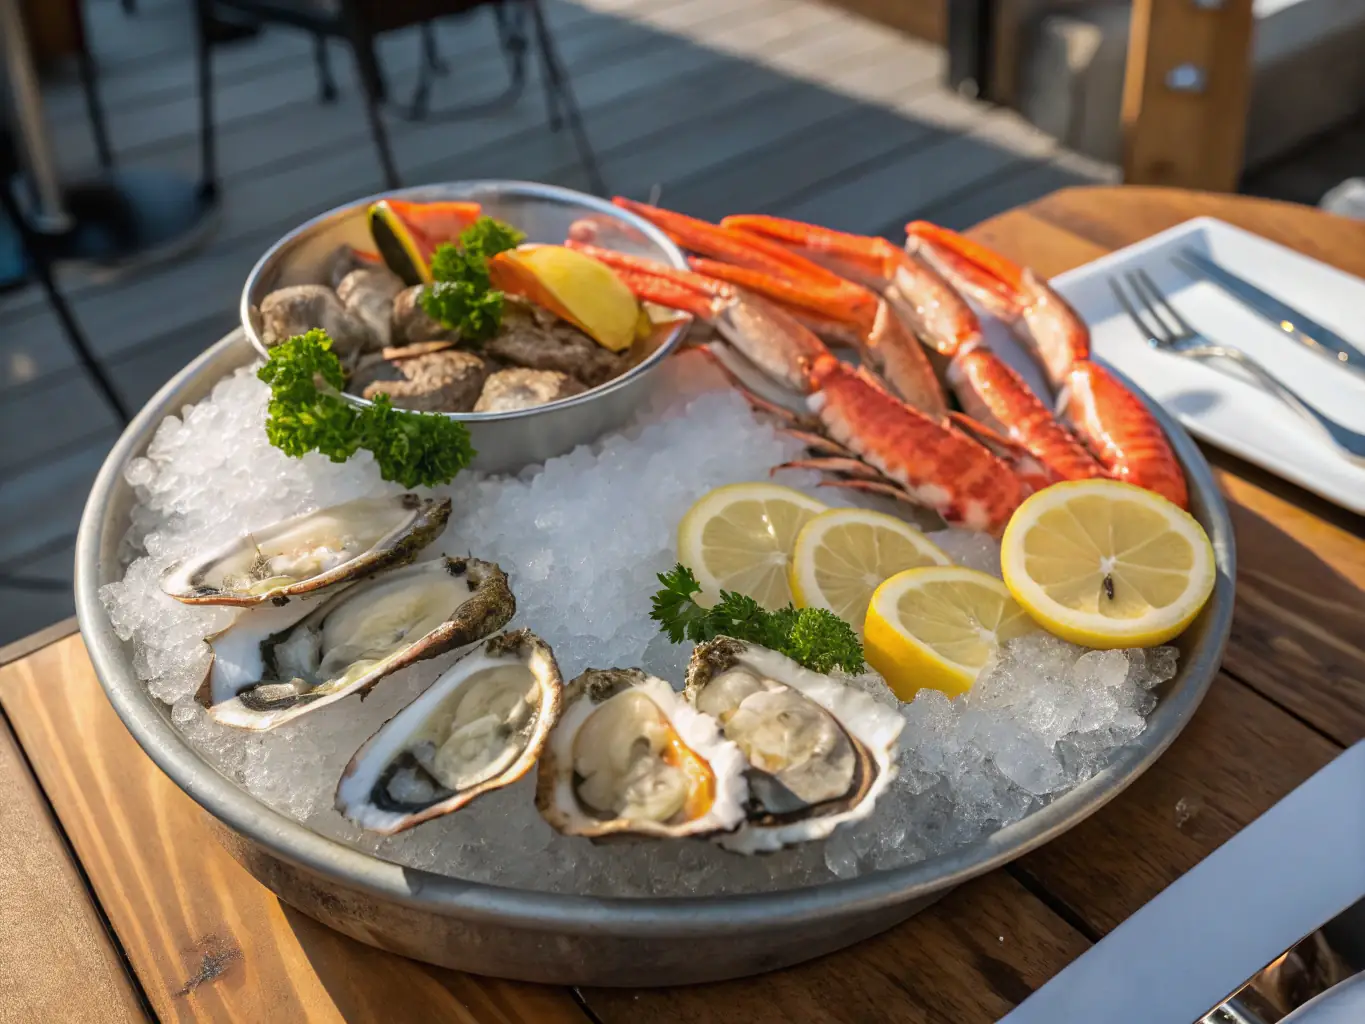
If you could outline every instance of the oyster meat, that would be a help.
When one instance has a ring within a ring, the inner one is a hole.
[[[160,584],[164,592],[184,603],[245,606],[278,601],[409,562],[442,532],[451,512],[451,499],[423,499],[411,493],[389,497],[359,499],[287,519],[251,532],[216,549],[192,557],[167,568]]]
[[[505,575],[497,565],[471,558],[443,559],[409,565],[345,587],[324,599],[247,610],[227,629],[206,639],[214,655],[196,698],[214,719],[229,726],[265,731],[354,693],[365,694],[384,677],[412,663],[477,642],[503,626],[513,615],[516,606]]]
[[[744,820],[747,789],[743,775],[746,764],[739,748],[719,735],[715,721],[694,709],[664,681],[635,669],[587,670],[566,688],[563,713],[542,754],[538,774],[536,804],[547,821],[563,834],[596,837],[624,834],[670,837],[707,835],[735,828]]]
[[[899,714],[865,693],[810,670],[772,650],[724,636],[697,646],[688,669],[686,696],[696,708],[720,722],[723,734],[744,752],[750,799],[746,824],[735,833],[716,838],[725,848],[744,853],[773,851],[787,845],[826,837],[841,824],[866,818],[895,775],[897,742],[904,721]]]
[[[345,770],[337,787],[335,808],[347,818],[365,828],[388,836],[458,809],[480,795],[518,780],[532,768],[560,712],[562,680],[552,650],[541,639],[525,629],[496,636],[459,660],[418,697],[383,726],[357,751]]]

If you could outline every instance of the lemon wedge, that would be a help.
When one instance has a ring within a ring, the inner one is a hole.
[[[540,305],[578,327],[604,347],[615,352],[625,351],[633,344],[641,329],[641,307],[635,296],[610,267],[594,258],[563,246],[533,244],[500,253],[489,262],[490,277],[495,287]]]
[[[1113,480],[1097,479],[1056,484],[1032,495],[1015,511],[1002,539],[1002,573],[1010,591],[1031,617],[1055,634],[1085,647],[1102,649],[1156,646],[1175,637],[1189,625],[1210,597],[1216,578],[1215,555],[1205,531],[1191,515],[1153,492]]]
[[[935,688],[953,697],[967,691],[1001,644],[1038,629],[999,579],[978,571],[955,566],[930,566],[902,571],[883,582],[873,594],[864,623],[865,657],[902,701],[909,701],[924,687]]]
[[[762,482],[721,486],[702,496],[684,515],[678,528],[678,558],[693,572],[702,587],[699,602],[709,606],[718,600],[722,589],[750,596],[771,611],[791,603],[792,596],[788,583],[788,558],[803,525],[828,508],[818,501],[790,488]]]
[[[820,513],[802,527],[792,552],[789,582],[795,606],[826,608],[860,630],[874,591],[885,580],[899,571],[920,566],[951,564],[949,557],[915,528],[894,516],[859,508],[839,508]]]

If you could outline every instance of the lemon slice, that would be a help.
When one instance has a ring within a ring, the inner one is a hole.
[[[1011,593],[1035,620],[1057,635],[1083,646],[1102,649],[1152,646],[1166,642],[1187,628],[1212,594],[1216,573],[1214,553],[1205,531],[1191,515],[1155,493],[1118,481],[1098,479],[1057,484],[1031,495],[1015,512],[1002,539],[1002,572]]]
[[[873,592],[884,580],[902,570],[921,566],[951,564],[949,557],[915,528],[894,516],[858,508],[837,508],[816,515],[801,530],[792,553],[789,580],[795,606],[826,608],[861,630]]]
[[[576,325],[605,348],[617,352],[630,348],[641,330],[641,307],[636,297],[612,269],[595,258],[563,246],[531,244],[501,253],[489,263],[490,276],[496,287],[534,302]]]
[[[884,581],[874,593],[865,618],[865,659],[880,673],[901,700],[910,701],[921,687],[935,688],[953,697],[969,689],[979,673],[1002,643],[1038,629],[999,579],[978,571],[956,566],[932,566],[905,570]]]
[[[769,483],[740,483],[716,488],[699,499],[684,515],[679,525],[678,554],[681,561],[692,570],[703,589],[699,600],[708,606],[718,600],[722,589],[749,595],[770,611],[781,608],[793,600],[788,583],[788,557],[804,524],[828,508],[818,501],[792,489]]]

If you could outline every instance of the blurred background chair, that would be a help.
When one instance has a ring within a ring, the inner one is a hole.
[[[124,425],[130,421],[130,411],[94,354],[84,332],[54,279],[53,266],[57,251],[52,237],[38,230],[29,220],[25,203],[21,203],[16,191],[23,183],[14,136],[8,124],[0,118],[0,216],[19,241],[19,255],[32,278],[36,279],[47,301],[78,358],[84,371]]]
[[[413,119],[449,120],[486,115],[516,101],[524,90],[528,50],[535,49],[546,96],[551,131],[568,126],[593,190],[605,195],[606,189],[569,82],[539,0],[196,0],[196,35],[204,189],[212,193],[217,187],[213,114],[212,47],[208,28],[219,11],[234,11],[264,23],[290,26],[312,34],[322,100],[334,99],[337,90],[328,59],[327,40],[340,39],[352,50],[362,91],[367,119],[387,188],[399,188],[402,184],[390,144],[382,110],[390,94],[375,48],[379,34],[420,25],[422,51],[416,87],[406,114]],[[443,72],[432,22],[443,16],[476,13],[481,8],[491,9],[496,41],[508,61],[509,85],[497,96],[430,113],[431,80]]]

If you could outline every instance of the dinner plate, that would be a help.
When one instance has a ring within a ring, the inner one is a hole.
[[[1114,297],[1107,279],[1127,271],[1145,269],[1185,320],[1213,341],[1239,348],[1274,372],[1280,380],[1344,426],[1365,432],[1365,379],[1302,347],[1217,287],[1182,270],[1170,258],[1188,245],[1365,350],[1365,281],[1215,218],[1196,218],[1054,278],[1052,283],[1090,325],[1095,356],[1124,374],[1173,414],[1193,435],[1358,513],[1365,514],[1365,465],[1355,464],[1312,426],[1245,375],[1234,377],[1211,365],[1152,349]]]

